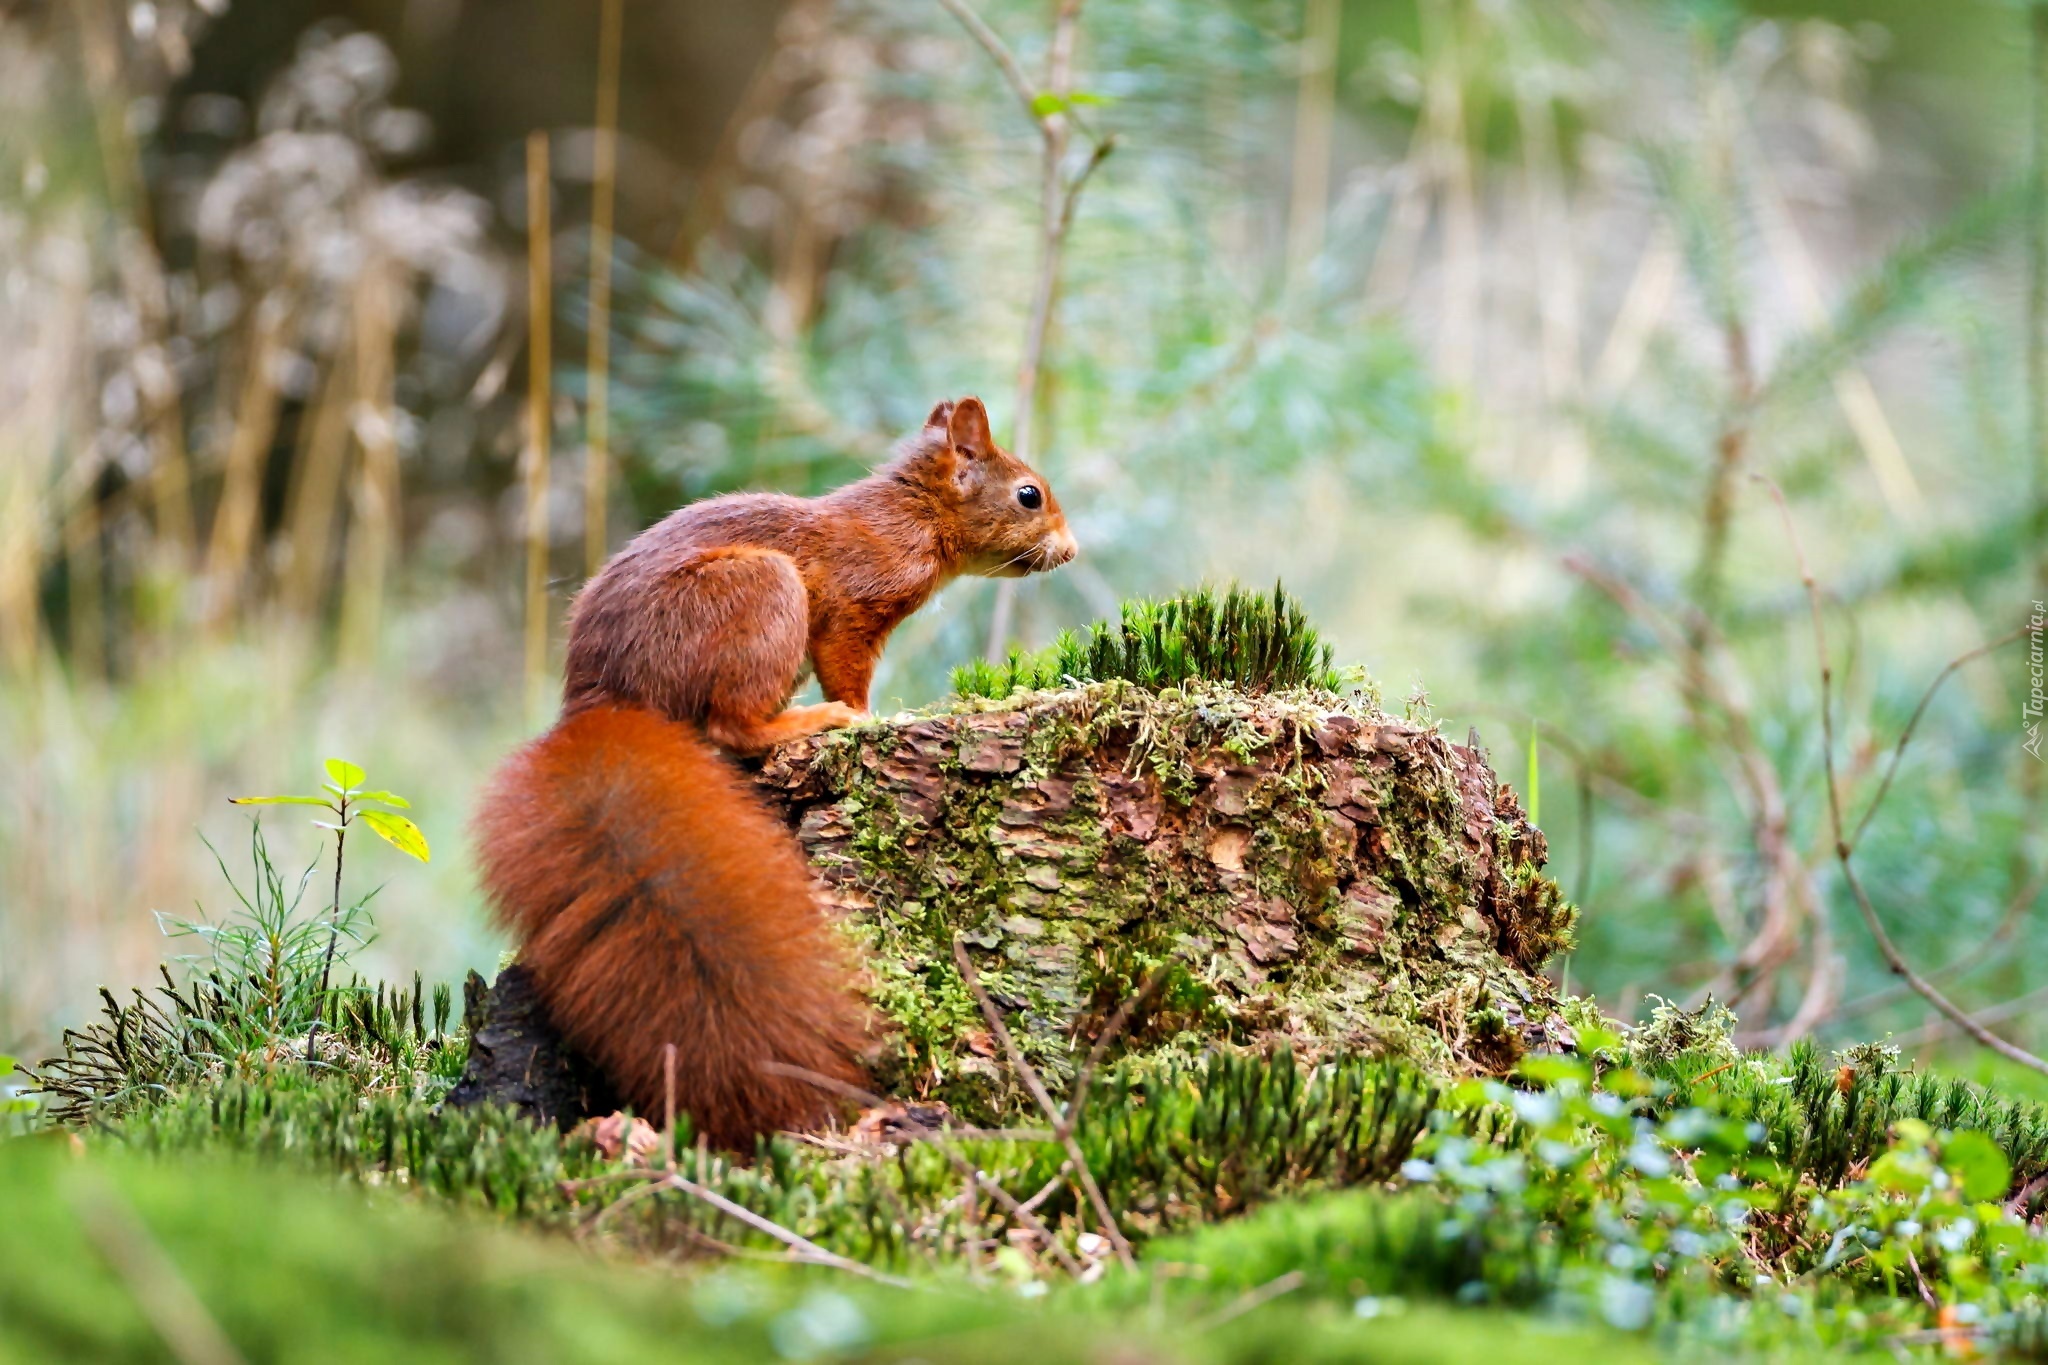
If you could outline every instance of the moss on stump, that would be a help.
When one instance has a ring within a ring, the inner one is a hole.
[[[1572,1043],[1542,963],[1568,942],[1574,912],[1542,870],[1546,842],[1477,752],[1355,700],[1320,691],[1251,695],[1208,683],[1155,691],[1115,681],[994,700],[968,700],[783,746],[764,763],[758,780],[784,807],[832,905],[866,949],[872,998],[894,1029],[875,1068],[878,1081],[895,1093],[943,1099],[968,1113],[1012,1111],[1023,1101],[951,959],[953,938],[963,939],[1021,1046],[1057,1090],[1118,1006],[1156,969],[1165,976],[1118,1046],[1126,1052],[1198,1051],[1221,1042],[1261,1049],[1285,1043],[1308,1059],[1348,1050],[1406,1055],[1438,1074],[1502,1070],[1524,1051]]]

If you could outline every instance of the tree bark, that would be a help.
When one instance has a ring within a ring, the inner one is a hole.
[[[1255,697],[1207,684],[1163,691],[1109,682],[993,702],[967,701],[792,743],[772,753],[756,774],[820,876],[822,902],[863,946],[869,993],[887,1027],[871,1063],[877,1089],[988,1119],[1020,1111],[1023,1097],[951,960],[954,939],[963,941],[1019,1044],[1057,1091],[1111,1015],[1153,974],[1161,978],[1116,1045],[1119,1052],[1153,1056],[1220,1045],[1290,1049],[1308,1060],[1349,1050],[1402,1055],[1439,1074],[1500,1073],[1526,1051],[1570,1046],[1575,1040],[1541,964],[1567,942],[1575,913],[1542,871],[1547,845],[1476,749],[1447,742],[1432,726],[1392,720],[1361,700],[1302,693]]]

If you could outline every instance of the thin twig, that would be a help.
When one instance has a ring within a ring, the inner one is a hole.
[[[674,1146],[675,1124],[675,1068],[677,1053],[675,1044],[670,1042],[663,1045],[664,1071],[664,1127],[663,1131],[664,1169],[673,1172],[677,1169]]]
[[[901,1121],[913,1140],[927,1141],[942,1137],[970,1140],[1045,1142],[1054,1141],[1057,1135],[1048,1129],[1016,1128],[991,1129],[971,1126],[936,1129],[913,1118],[907,1112]],[[792,1064],[771,1061],[760,1064],[760,1069],[766,1073],[800,1080],[870,1108],[887,1108],[894,1102],[869,1090],[834,1077]]]
[[[1078,1279],[1084,1270],[1048,1227],[1024,1204],[980,1170],[951,1144],[950,1137],[907,1117],[904,1125],[918,1138],[933,1145],[973,1187],[983,1190],[1043,1242],[1068,1273]],[[886,1106],[886,1100],[849,1083],[792,1065],[772,1062],[763,1066],[769,1073],[803,1080],[873,1107]]]
[[[1076,1077],[1059,1131],[1063,1134],[1072,1131],[1078,1122],[1096,1071],[1111,1045],[1122,1033],[1138,1009],[1142,1008],[1165,980],[1167,970],[1161,966],[1149,972],[1136,993],[1128,997],[1121,1003],[1097,1038]]]
[[[1706,1080],[1739,1064],[1742,1058],[1737,1058],[1714,1067],[1693,1078],[1689,1084],[1698,1085]]]
[[[602,1204],[578,1229],[578,1237],[590,1236],[601,1230],[606,1222],[626,1207],[658,1194],[665,1186],[653,1178],[656,1173],[642,1170],[612,1173],[618,1177],[642,1181],[621,1195]]]
[[[1728,389],[1715,437],[1715,459],[1701,508],[1700,543],[1692,579],[1696,614],[1688,629],[1688,639],[1697,649],[1703,646],[1708,630],[1720,622],[1727,551],[1735,512],[1736,478],[1748,455],[1757,386],[1750,332],[1730,290],[1709,288],[1717,300],[1715,323],[1721,335]],[[1722,178],[1730,174],[1732,151],[1725,143],[1729,119],[1709,118],[1711,160]],[[1717,111],[1724,101],[1732,102],[1732,92],[1725,77],[1716,81],[1709,100]],[[1723,193],[1735,192],[1732,185],[1715,185]]]
[[[2048,866],[2035,871],[2027,882],[2007,903],[1996,927],[1970,951],[1928,973],[1929,979],[1948,979],[1967,974],[1993,959],[2000,948],[2010,940],[2033,903],[2048,886]],[[1889,1005],[1912,993],[1905,985],[1892,985],[1848,1002],[1838,1008],[1832,1016],[1836,1021],[1858,1016]]]
[[[1036,456],[1035,427],[1039,387],[1064,249],[1073,215],[1062,191],[1062,164],[1068,145],[1069,119],[1060,107],[1037,115],[1043,142],[1041,177],[1041,228],[1038,263],[1025,344],[1018,371],[1017,409],[1012,420],[1012,441],[1017,457],[1029,464]],[[1047,92],[1063,106],[1072,86],[1072,56],[1082,0],[1061,0],[1048,55]],[[1098,156],[1091,159],[1089,171],[1105,152],[1098,143]]]
[[[136,1305],[178,1365],[239,1365],[244,1359],[147,1226],[113,1188],[95,1179],[93,1185],[71,1196],[83,1232],[127,1288]]]
[[[331,968],[336,954],[340,929],[340,907],[346,827],[348,822],[347,799],[345,795],[340,799],[339,823],[336,829],[336,857],[329,939],[324,954],[318,992],[314,1002],[313,1018],[309,1027],[306,1046],[306,1063],[309,1068],[315,1064],[315,1048],[321,1017],[328,996]]]
[[[562,1191],[572,1194],[610,1183],[633,1180],[644,1182],[599,1209],[584,1227],[591,1232],[623,1207],[666,1190],[680,1191],[707,1204],[722,1213],[784,1244],[790,1252],[780,1259],[836,1269],[894,1287],[908,1289],[919,1286],[833,1252],[718,1193],[673,1171],[643,1169],[611,1172],[581,1180],[560,1182]]]
[[[1068,1173],[1068,1169],[1064,1166],[1036,1192],[1021,1203],[1020,1208],[1027,1210],[1034,1210],[1048,1198],[1065,1180]]]
[[[675,1173],[668,1173],[662,1180],[667,1187],[676,1189],[781,1242],[800,1254],[806,1261],[839,1269],[899,1288],[913,1288],[911,1282],[879,1271],[821,1247],[798,1234],[708,1188]]]
[[[2048,1002],[2048,986],[2043,986],[1999,1004],[1973,1011],[1972,1016],[1977,1022],[1986,1026],[2032,1013]],[[1933,1021],[1924,1026],[1890,1037],[1889,1041],[1894,1045],[1902,1047],[1915,1046],[1936,1040],[1948,1026],[1943,1021]]]
[[[1751,941],[1739,951],[1734,962],[1706,987],[1706,993],[1725,995],[1731,1008],[1764,984],[1795,946],[1794,907],[1788,895],[1814,912],[1819,903],[1806,866],[1792,851],[1789,839],[1789,814],[1774,766],[1758,740],[1746,706],[1713,670],[1704,650],[1714,634],[1710,623],[1695,633],[1678,629],[1627,583],[1581,554],[1566,555],[1562,565],[1610,597],[1619,607],[1650,629],[1677,664],[1689,709],[1703,724],[1710,714],[1719,715],[1733,770],[1724,769],[1724,781],[1749,804],[1753,839],[1765,870],[1761,921]]]
[[[1119,1259],[1127,1267],[1136,1265],[1132,1250],[1091,1171],[1071,1129],[1065,1127],[1064,1116],[1009,1031],[998,1008],[981,983],[963,941],[956,937],[953,944],[954,960],[964,982],[1027,1090],[1054,1127],[1075,1169],[1075,1173]]]
[[[1910,1245],[1905,1248],[1908,1264],[1913,1274],[1922,1299],[1930,1309],[1939,1312],[1940,1305],[1928,1284]]]
[[[1924,1345],[1965,1346],[1988,1333],[1989,1327],[1983,1324],[1958,1324],[1898,1333],[1886,1339],[1888,1345]]]
[[[1036,106],[1037,93],[1014,55],[1000,37],[965,0],[939,0],[940,5],[950,13],[993,60],[1030,118],[1035,122],[1041,121]]]
[[[1083,188],[1118,145],[1115,134],[1107,134],[1094,143],[1089,156],[1069,182],[1064,192],[1058,229],[1062,239],[1070,232],[1074,222],[1078,198]]]
[[[1889,792],[1907,747],[1936,694],[1951,676],[1964,666],[2026,636],[2030,627],[2023,625],[2008,633],[1954,658],[1943,668],[1922,696],[1894,748],[1878,790],[1858,823],[1849,841],[1852,849],[1857,845]]]
[[[1078,198],[1084,186],[1116,146],[1113,136],[1094,137],[1090,157],[1071,177],[1063,169],[1073,117],[1067,100],[1072,88],[1072,66],[1082,0],[1060,0],[1048,50],[1046,76],[1042,89],[1034,86],[1010,48],[965,0],[938,0],[991,57],[1037,129],[1042,143],[1039,252],[1023,349],[1018,365],[1016,405],[1012,421],[1012,448],[1018,459],[1029,463],[1035,458],[1035,429],[1040,385],[1065,246],[1074,222]],[[997,658],[1008,640],[1016,587],[1014,580],[1004,578],[997,584],[986,653]]]
[[[1245,1292],[1223,1308],[1197,1322],[1193,1330],[1198,1334],[1208,1332],[1300,1287],[1306,1278],[1304,1272],[1297,1269],[1285,1273],[1268,1282]]]
[[[1808,564],[1782,489],[1768,479],[1757,475],[1768,487],[1779,506],[1809,601],[1819,659],[1824,742],[1823,766],[1836,859],[1851,893],[1878,949],[1894,973],[1958,1027],[1982,1044],[2011,1061],[2048,1075],[2047,1061],[1991,1032],[1911,967],[1892,939],[1854,868],[1852,845],[1845,833],[1840,786],[1834,756],[1829,659],[1824,630],[1819,589]]]

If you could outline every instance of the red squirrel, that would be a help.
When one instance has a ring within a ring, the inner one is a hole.
[[[869,1020],[845,946],[812,897],[810,872],[790,832],[720,749],[738,756],[866,718],[871,677],[886,636],[945,582],[962,573],[1017,577],[1063,565],[1078,549],[1046,479],[994,443],[983,403],[972,397],[940,403],[891,461],[861,480],[814,499],[767,493],[727,494],[682,508],[638,535],[582,587],[570,615],[563,712],[555,727],[511,756],[488,785],[475,825],[483,887],[558,1027],[642,1115],[664,1112],[664,1044],[675,1043],[674,1100],[713,1144],[735,1149],[775,1129],[818,1127],[839,1103],[816,1084],[765,1070],[770,1061],[857,1083]],[[788,707],[808,657],[826,701]]]

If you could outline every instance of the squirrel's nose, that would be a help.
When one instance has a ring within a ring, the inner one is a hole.
[[[1078,553],[1078,543],[1070,531],[1063,528],[1052,537],[1052,558],[1055,565],[1061,565],[1072,561]]]

